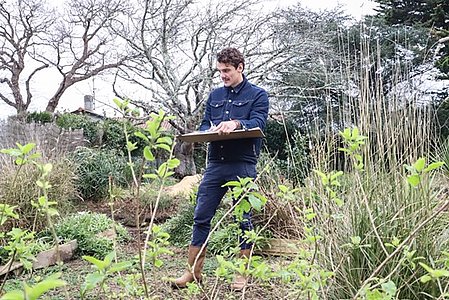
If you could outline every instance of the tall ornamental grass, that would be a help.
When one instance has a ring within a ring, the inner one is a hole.
[[[347,299],[361,297],[375,289],[389,289],[397,299],[432,299],[441,295],[449,280],[442,278],[440,282],[433,280],[424,283],[420,278],[428,272],[418,263],[424,263],[435,268],[442,267],[436,263],[448,246],[449,212],[442,207],[447,197],[444,192],[447,187],[447,181],[438,170],[423,174],[415,187],[406,179],[410,175],[410,166],[423,156],[427,166],[434,155],[431,151],[436,140],[431,127],[432,113],[426,103],[425,96],[414,88],[412,73],[398,63],[393,67],[393,83],[386,89],[382,83],[381,72],[373,75],[367,68],[341,71],[344,78],[357,78],[359,93],[350,97],[339,112],[341,123],[356,128],[367,138],[357,151],[361,158],[360,162],[337,150],[346,146],[334,126],[329,108],[327,128],[323,133],[312,132],[311,136],[319,136],[313,148],[313,168],[328,173],[337,170],[344,171],[333,189],[342,203],[333,201],[317,176],[310,176],[302,192],[303,201],[317,213],[314,223],[316,232],[321,238],[316,247],[320,249],[318,261],[336,274],[326,296],[332,299]],[[361,64],[375,64],[378,70],[383,67],[378,59],[381,49],[370,49],[367,38],[362,43]],[[348,57],[347,65],[351,66],[354,58]]]

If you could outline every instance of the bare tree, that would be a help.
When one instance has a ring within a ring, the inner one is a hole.
[[[48,102],[46,110],[52,112],[56,109],[61,97],[69,87],[77,83],[116,68],[125,62],[128,58],[124,46],[111,29],[113,23],[121,19],[124,14],[130,13],[130,2],[126,0],[73,0],[68,3],[52,38],[48,43],[49,49],[37,57],[40,61],[56,68],[61,77],[60,83],[56,91]]]
[[[129,45],[140,57],[129,61],[120,68],[119,77],[142,87],[151,93],[153,97],[148,103],[134,99],[134,103],[144,107],[149,111],[163,108],[177,117],[171,124],[181,133],[193,130],[199,122],[204,102],[209,92],[218,82],[214,79],[216,62],[215,55],[218,51],[227,46],[233,46],[242,50],[248,60],[245,72],[248,78],[257,81],[263,80],[269,69],[279,61],[285,52],[285,48],[276,48],[272,41],[274,33],[270,29],[271,15],[254,11],[257,0],[213,3],[201,6],[190,0],[140,0],[141,10],[140,20],[134,19],[134,28],[127,28],[123,36],[128,38]],[[180,175],[195,173],[192,152],[193,145],[179,144],[179,148],[176,152],[184,163],[184,169]],[[122,95],[116,88],[116,93],[123,98],[134,98],[129,95]]]
[[[32,60],[29,54],[41,45],[55,21],[54,14],[41,0],[18,0],[14,1],[0,1],[0,99],[16,109],[18,115],[24,114],[27,110],[32,100],[32,91],[30,87],[31,80],[39,73],[38,72],[50,66],[46,63]]]

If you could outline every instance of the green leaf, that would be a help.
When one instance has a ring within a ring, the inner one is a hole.
[[[82,256],[83,259],[89,262],[94,265],[95,265],[98,270],[103,270],[107,267],[107,263],[106,263],[103,261],[91,256]]]
[[[289,189],[288,188],[287,186],[283,185],[278,185],[279,190],[283,193],[287,193]]]
[[[328,186],[329,180],[326,174],[318,170],[315,170],[314,168],[313,172],[315,172],[321,179],[322,183],[325,187],[327,184]]]
[[[421,180],[420,176],[418,174],[414,174],[414,175],[407,176],[407,180],[410,185],[414,187],[418,186]]]
[[[260,211],[262,207],[262,201],[259,200],[259,199],[252,195],[248,195],[248,200],[252,207],[253,208],[258,211]]]
[[[422,283],[426,283],[432,280],[432,277],[428,275],[423,275],[420,279],[420,280]]]
[[[394,282],[390,280],[388,282],[381,284],[382,289],[389,295],[391,296],[395,296],[397,291],[397,288]]]
[[[23,291],[18,290],[14,290],[7,293],[0,298],[0,300],[25,300],[25,296]]]
[[[155,158],[152,152],[148,146],[147,145],[144,149],[144,156],[146,160],[150,161],[154,161],[155,159]]]
[[[356,127],[354,127],[352,131],[351,138],[352,140],[356,140],[359,136],[359,129]]]
[[[422,171],[426,173],[436,169],[439,168],[445,164],[446,163],[439,161],[441,162],[436,162],[432,163],[427,167]]]
[[[156,143],[161,144],[166,144],[171,145],[172,143],[172,139],[170,137],[166,136],[162,137],[161,137],[157,139]]]
[[[36,144],[34,143],[29,143],[25,145],[21,148],[21,152],[24,154],[27,154],[32,150],[35,148]]]
[[[134,132],[134,134],[135,136],[140,138],[149,143],[149,141],[148,137],[141,132],[139,131],[138,131]]]
[[[163,265],[163,261],[159,259],[157,259],[154,261],[154,265],[158,268],[159,268]]]
[[[97,272],[93,272],[95,273],[88,274],[86,277],[85,283],[82,289],[82,293],[84,294],[87,291],[91,290],[96,287],[98,283],[102,282],[105,278],[105,275],[101,274]]]
[[[28,299],[37,299],[42,295],[52,289],[58,288],[66,285],[66,282],[58,278],[62,275],[59,272],[48,277],[44,280],[31,287],[30,291],[28,294]]]
[[[171,169],[178,167],[180,163],[180,160],[175,158],[173,159],[171,159],[167,161],[168,168]]]
[[[240,182],[238,181],[229,181],[222,186],[224,187],[234,187],[241,186]]]
[[[115,98],[114,97],[113,101],[117,107],[121,110],[125,109],[124,108],[124,105],[119,99]]]
[[[169,153],[171,150],[171,149],[169,145],[165,144],[156,144],[155,147],[163,149],[168,151]]]
[[[131,152],[136,149],[137,149],[137,143],[133,143],[129,141],[127,143],[127,149]]]
[[[106,256],[103,261],[106,265],[106,267],[110,266],[115,256],[115,251],[113,251],[106,255]]]
[[[419,158],[413,165],[413,166],[416,170],[417,172],[421,172],[424,168],[426,163],[426,159],[423,157]]]
[[[132,262],[126,261],[123,262],[121,262],[113,264],[109,270],[108,269],[109,273],[113,273],[122,271],[127,269],[132,266]]]
[[[145,178],[152,179],[157,179],[158,177],[157,175],[152,173],[153,174],[145,174],[141,177]]]

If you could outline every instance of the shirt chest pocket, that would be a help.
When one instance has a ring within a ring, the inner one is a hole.
[[[232,103],[230,111],[230,118],[233,119],[249,119],[251,109],[253,101],[251,100],[237,100]]]
[[[221,101],[215,101],[210,103],[210,107],[211,117],[212,120],[218,120],[216,119],[222,120],[224,105],[225,101],[223,100]]]

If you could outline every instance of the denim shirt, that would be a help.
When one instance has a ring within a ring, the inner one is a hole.
[[[221,87],[216,89],[211,92],[207,101],[204,117],[200,126],[201,131],[208,130],[212,124],[216,126],[223,121],[238,120],[244,130],[258,127],[264,131],[268,114],[269,105],[267,92],[261,88],[248,82],[245,76],[243,76],[243,81],[234,88],[230,87]],[[261,138],[229,140],[211,142],[209,146],[208,156],[209,162],[246,162],[256,164],[260,151],[262,140]]]

